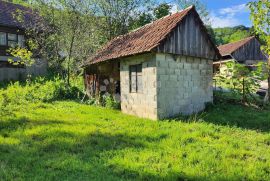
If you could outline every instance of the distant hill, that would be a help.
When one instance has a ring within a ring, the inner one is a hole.
[[[218,28],[214,28],[211,30],[209,30],[212,37],[216,44],[216,45],[220,45],[229,43],[237,41],[243,39],[252,35],[253,35],[252,31],[252,28],[246,27],[242,25],[233,27]]]

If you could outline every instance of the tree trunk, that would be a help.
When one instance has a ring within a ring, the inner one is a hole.
[[[77,16],[75,21],[76,21],[74,24],[72,34],[71,41],[69,49],[68,58],[68,63],[67,78],[67,83],[69,87],[70,85],[70,64],[72,53],[74,42],[76,34],[76,32],[78,21],[78,16]]]

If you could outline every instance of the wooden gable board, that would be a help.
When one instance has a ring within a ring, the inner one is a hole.
[[[156,51],[162,53],[169,53],[173,54],[191,56],[217,60],[218,56],[216,53],[216,47],[212,41],[211,41],[210,36],[206,31],[206,29],[202,23],[198,15],[195,11],[191,11],[183,20],[168,36],[157,48]]]
[[[263,53],[261,49],[261,45],[258,40],[254,37],[248,42],[233,52],[232,55],[237,61],[254,60],[267,60],[267,58]]]

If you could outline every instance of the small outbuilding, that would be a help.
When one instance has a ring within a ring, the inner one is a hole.
[[[226,62],[231,61],[233,60],[238,62],[239,63],[244,64],[252,68],[254,64],[256,64],[261,61],[266,62],[267,62],[267,56],[263,53],[261,49],[261,45],[257,38],[255,36],[251,36],[251,37],[246,38],[239,41],[227,44],[222,45],[217,48],[219,49],[221,56],[222,54],[222,59],[218,61],[214,62],[214,72],[218,71],[221,65],[225,64]]]
[[[124,113],[136,115],[142,117],[153,119],[161,119],[175,116],[181,114],[187,115],[201,111],[205,108],[205,104],[213,101],[212,75],[213,69],[213,61],[221,58],[218,50],[212,41],[207,31],[194,6],[192,6],[184,10],[157,20],[125,35],[117,37],[109,42],[94,56],[88,59],[85,63],[85,84],[87,92],[90,96],[94,96],[109,93],[119,97],[121,101],[121,108]]]

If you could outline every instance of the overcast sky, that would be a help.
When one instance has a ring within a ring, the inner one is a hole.
[[[240,25],[244,25],[250,27],[251,23],[249,17],[250,12],[246,6],[246,4],[251,0],[201,0],[207,7],[210,13],[211,23],[214,28],[219,27],[230,27]],[[171,0],[163,0],[170,3],[174,1]]]

